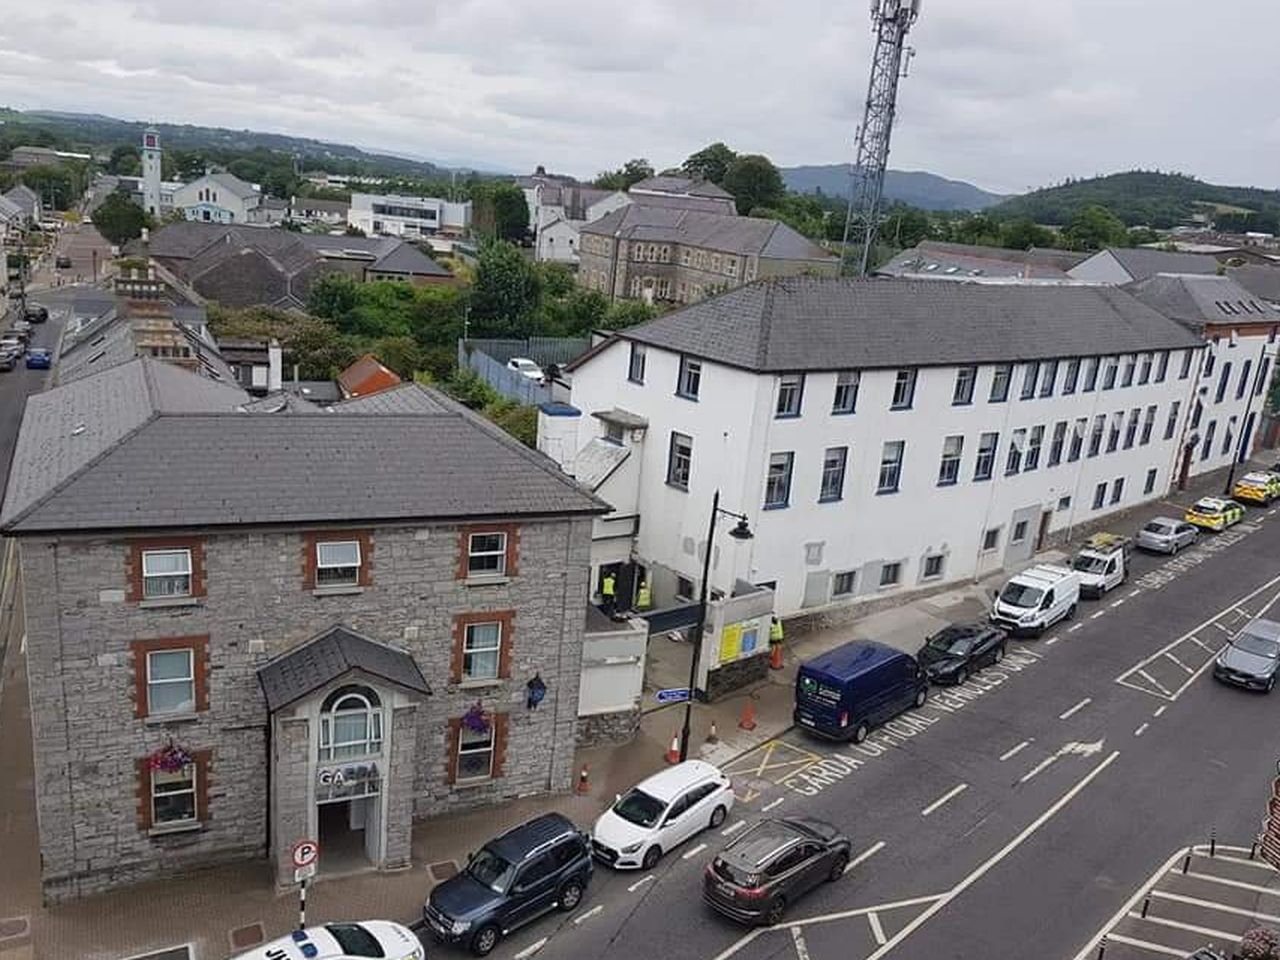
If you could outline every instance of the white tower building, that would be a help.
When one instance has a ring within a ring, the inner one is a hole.
[[[159,132],[149,127],[144,133],[141,153],[142,171],[142,193],[144,210],[149,214],[158,217],[161,212],[161,174],[162,168]]]

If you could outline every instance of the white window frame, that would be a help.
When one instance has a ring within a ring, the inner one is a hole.
[[[192,762],[178,771],[168,772],[157,770],[151,771],[150,782],[151,827],[167,828],[195,824],[199,822],[199,804],[197,790],[199,774],[197,764]],[[173,819],[161,819],[158,815],[156,801],[159,796],[173,796],[190,794],[192,816]],[[174,790],[158,791],[157,787],[161,785],[165,778],[189,773],[191,786]]]
[[[921,580],[938,580],[943,578],[945,569],[945,554],[933,554],[925,556],[921,574]],[[937,571],[933,573],[929,572],[930,563],[935,561],[937,562]]]
[[[858,392],[860,383],[860,372],[856,370],[845,370],[837,373],[835,391],[833,396],[832,415],[850,415],[856,412]],[[845,402],[841,404],[842,396],[844,390],[843,398]]]
[[[359,584],[360,574],[364,561],[359,539],[347,540],[317,541],[315,545],[315,587],[320,588],[334,586],[355,586]],[[354,545],[356,553],[356,562],[354,566],[348,562],[339,564],[324,561],[322,557],[323,547]],[[352,571],[350,578],[322,580],[321,570],[348,570]]]
[[[901,562],[897,561],[882,564],[880,575],[880,587],[884,590],[901,585],[902,566]],[[886,577],[891,570],[893,574],[892,579],[886,579]]]
[[[508,542],[508,532],[495,530],[470,533],[468,537],[468,577],[501,577],[506,575],[506,558]],[[476,550],[476,539],[484,537],[499,537],[499,548],[495,550]],[[498,558],[497,568],[475,569],[474,562],[479,558],[496,557]]]
[[[845,570],[835,572],[832,577],[832,587],[831,594],[833,598],[846,597],[853,596],[856,590],[856,580],[857,582],[856,570]],[[846,582],[848,589],[840,589],[841,583],[843,578],[847,578]]]
[[[462,682],[486,682],[501,679],[501,654],[503,642],[503,624],[501,620],[495,620],[466,624],[463,637],[462,668]],[[467,668],[468,655],[495,653],[493,675],[472,675]],[[473,631],[476,627],[497,627],[495,643],[481,643],[473,639]]]
[[[319,761],[324,763],[348,761],[381,754],[384,738],[381,706],[376,706],[363,694],[355,690],[350,690],[337,699],[329,710],[321,710],[318,752]],[[351,715],[364,712],[366,718],[365,737],[361,740],[346,740],[339,742],[335,740],[334,718],[343,715]],[[363,749],[357,753],[339,755],[336,751],[362,745]],[[359,701],[363,706],[347,708],[341,706],[348,701]]]
[[[464,725],[460,726],[455,759],[455,783],[469,783],[493,779],[494,761],[496,749],[496,735],[492,724],[484,734],[472,731]],[[486,772],[481,775],[463,776],[463,755],[488,754],[488,762]],[[477,739],[469,748],[465,741],[468,736],[476,737],[483,736],[488,739],[481,747]]]
[[[189,647],[175,647],[165,649],[151,650],[146,652],[147,702],[147,715],[182,715],[196,712],[195,650]],[[189,686],[190,692],[189,700],[191,705],[189,709],[156,708],[152,695],[154,687],[182,684]],[[188,668],[186,677],[156,679],[152,666],[152,658],[157,655],[186,653]]]
[[[188,548],[165,548],[167,549],[143,550],[142,558],[143,599],[164,599],[193,596],[192,551]],[[148,563],[150,558],[163,555],[186,555],[186,572],[148,573]],[[186,589],[179,592],[154,591],[150,588],[153,582],[161,583],[186,576]]]

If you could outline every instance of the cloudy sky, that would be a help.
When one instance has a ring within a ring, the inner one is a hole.
[[[742,152],[765,152],[781,165],[846,161],[861,111],[872,39],[865,0],[274,0],[43,0],[7,10],[0,20],[0,104],[100,113],[122,117],[275,131],[517,171],[536,166],[587,176],[637,155],[667,167],[708,142],[721,139]],[[1063,179],[1139,167],[1183,171],[1215,182],[1280,187],[1280,104],[1275,42],[1280,33],[1280,4],[1271,0],[927,0],[909,41],[918,52],[902,89],[891,166],[925,170],[1013,193]]]

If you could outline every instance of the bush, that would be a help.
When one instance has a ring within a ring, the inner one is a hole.
[[[1238,957],[1242,960],[1280,960],[1280,933],[1272,929],[1264,927],[1256,927],[1244,933],[1238,951]]]

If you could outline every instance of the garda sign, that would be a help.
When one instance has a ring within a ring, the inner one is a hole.
[[[656,701],[660,704],[666,704],[682,702],[689,699],[689,688],[670,688],[657,691],[655,695]]]

